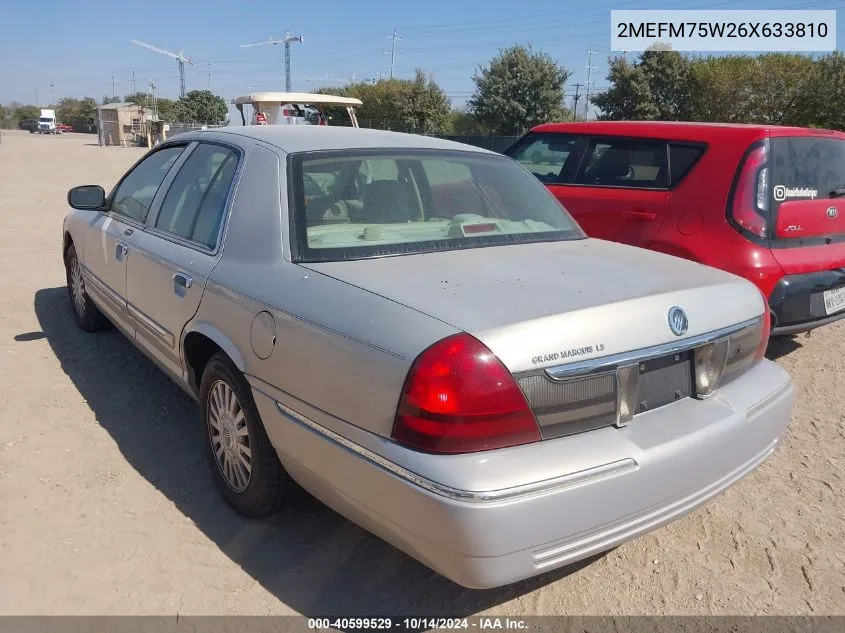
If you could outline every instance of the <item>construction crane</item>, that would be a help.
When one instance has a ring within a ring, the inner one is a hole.
[[[185,62],[193,66],[194,61],[186,57],[185,57],[182,50],[176,53],[146,43],[132,38],[131,43],[135,44],[161,54],[166,55],[177,60],[179,66],[180,84],[180,97],[184,98],[186,94],[185,75]]]
[[[284,44],[285,48],[285,68],[286,92],[291,92],[290,43],[303,43],[303,36],[291,36],[290,32],[286,32],[284,38],[279,40],[275,40],[270,37],[265,41],[249,44],[240,45],[241,48],[252,47],[264,45],[273,45]]]

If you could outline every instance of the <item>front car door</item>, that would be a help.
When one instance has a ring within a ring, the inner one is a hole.
[[[147,230],[137,233],[127,271],[127,309],[134,326],[138,343],[163,366],[178,377],[183,375],[179,342],[184,325],[196,314],[208,277],[220,256],[220,244],[226,212],[241,158],[240,150],[212,142],[200,142],[190,149],[147,222]]]
[[[128,172],[114,189],[107,203],[107,212],[97,215],[86,228],[84,239],[84,273],[87,287],[98,305],[114,323],[131,335],[134,329],[128,319],[126,299],[127,293],[126,279],[127,265],[135,239],[142,232],[150,209],[163,181],[183,151],[185,146],[164,148],[147,155]]]

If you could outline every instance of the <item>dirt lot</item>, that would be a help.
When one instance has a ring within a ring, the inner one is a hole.
[[[217,495],[201,455],[197,418],[193,404],[117,332],[87,335],[76,329],[70,315],[60,248],[66,189],[75,184],[99,183],[109,187],[142,150],[95,147],[96,138],[88,135],[41,136],[5,133],[0,144],[0,259],[3,278],[0,307],[0,613],[7,614],[269,614],[477,614],[845,614],[845,502],[842,495],[845,458],[845,323],[779,345],[769,353],[793,374],[800,395],[789,435],[774,457],[746,479],[693,515],[585,564],[502,590],[479,592],[460,589],[308,498],[269,522],[248,522],[232,514]]]

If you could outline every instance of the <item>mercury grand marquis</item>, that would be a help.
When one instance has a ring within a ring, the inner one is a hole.
[[[62,239],[71,308],[78,327],[88,332],[113,324],[198,402],[212,478],[228,503],[245,516],[263,517],[284,506],[297,483],[335,510],[457,583],[474,589],[500,586],[590,557],[681,517],[738,481],[773,453],[789,422],[795,393],[788,373],[763,357],[771,327],[766,302],[754,285],[728,273],[670,256],[586,237],[575,221],[532,175],[506,156],[434,138],[354,128],[255,126],[180,134],[152,149],[107,193],[97,184],[70,189]]]

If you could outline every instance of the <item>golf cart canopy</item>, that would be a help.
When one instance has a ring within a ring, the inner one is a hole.
[[[266,124],[270,125],[283,124],[296,124],[304,121],[306,107],[316,111],[322,116],[327,106],[345,107],[353,127],[358,127],[358,123],[354,108],[362,105],[362,101],[355,98],[307,93],[279,92],[257,92],[246,95],[235,97],[232,102],[240,112],[243,125],[247,125],[243,108],[244,104],[251,104],[253,112],[251,124]]]

